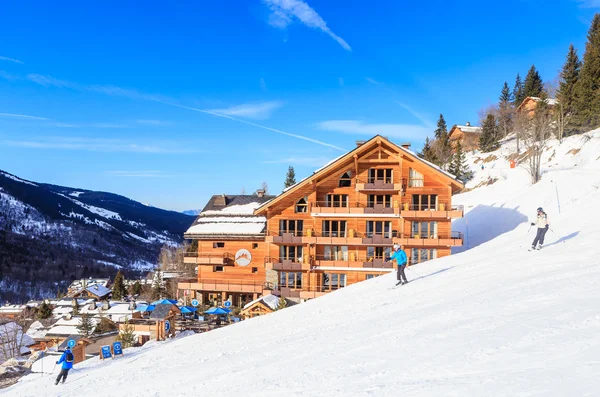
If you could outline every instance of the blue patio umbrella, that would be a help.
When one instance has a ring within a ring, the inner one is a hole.
[[[197,308],[186,306],[184,306],[180,308],[182,314],[189,314],[193,313],[197,311]]]
[[[163,300],[158,300],[154,302],[152,302],[152,305],[165,304],[170,304],[175,305],[177,304],[177,300],[169,299],[161,299]]]
[[[231,310],[223,308],[217,307],[213,307],[206,311],[205,314],[214,315],[223,315],[227,314],[231,312]]]

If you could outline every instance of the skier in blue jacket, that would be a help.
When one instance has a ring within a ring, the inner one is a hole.
[[[408,283],[404,270],[406,266],[407,262],[407,257],[405,252],[401,248],[399,244],[393,244],[394,253],[390,256],[390,260],[396,260],[398,268],[397,269],[397,279],[398,281],[396,285]]]
[[[62,367],[60,372],[55,382],[55,386],[59,383],[62,377],[62,383],[65,382],[69,371],[73,368],[73,364],[74,358],[73,354],[69,347],[67,347],[61,357],[55,364],[61,364],[62,362]]]

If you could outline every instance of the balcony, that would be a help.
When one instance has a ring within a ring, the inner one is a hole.
[[[303,258],[282,258],[268,257],[265,259],[265,263],[273,263],[273,270],[284,271],[294,271],[299,272],[305,270],[309,270],[311,266],[310,262],[307,257]]]
[[[178,289],[183,290],[209,291],[214,292],[232,292],[255,293],[262,293],[264,289],[268,289],[267,283],[263,282],[258,282],[247,280],[234,280],[202,279],[195,282],[182,282],[178,283]]]
[[[399,215],[404,218],[434,218],[438,219],[445,218],[445,219],[462,218],[464,214],[464,207],[460,205],[450,207],[442,202],[435,206],[421,205],[411,205],[404,202],[399,212]]]
[[[416,234],[406,237],[394,238],[393,242],[403,246],[405,245],[411,247],[434,247],[441,246],[454,247],[463,245],[464,237],[462,233],[458,232],[453,232],[448,236],[441,236],[437,235],[427,236],[421,236]]]
[[[336,203],[318,201],[318,202],[310,202],[310,211],[313,216],[326,216],[328,217],[360,215],[367,214],[373,215],[376,217],[387,216],[394,217],[398,217],[400,213],[400,209],[398,205],[398,201],[394,200],[393,202],[382,204],[377,204],[373,202],[363,201]]]
[[[283,244],[289,245],[300,244],[304,243],[302,237],[304,233],[303,231],[288,232],[284,231],[278,232],[268,232],[266,238],[266,243]]]
[[[184,264],[209,265],[234,265],[234,258],[232,254],[226,253],[221,254],[215,253],[207,253],[189,252],[184,253]]]
[[[397,192],[402,191],[402,183],[395,182],[392,178],[380,179],[375,179],[369,178],[366,182],[357,179],[355,185],[357,191],[365,191],[388,192]]]
[[[354,268],[377,269],[393,269],[393,263],[385,260],[384,258],[377,258],[357,257],[351,252],[347,260],[340,258],[339,259],[328,257],[319,257],[315,263],[316,266],[323,268],[340,268],[340,270],[344,270],[344,268]]]

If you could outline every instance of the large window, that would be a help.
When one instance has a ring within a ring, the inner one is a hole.
[[[412,197],[412,203],[413,207],[412,209],[417,211],[436,210],[437,208],[437,195],[421,195],[413,194]]]
[[[329,207],[348,207],[348,195],[346,194],[328,194],[326,197],[326,206]]]
[[[411,255],[410,260],[411,264],[415,264],[423,262],[429,260],[437,258],[437,249],[429,249],[415,248],[411,248]]]
[[[303,251],[302,246],[291,246],[282,245],[280,248],[280,260],[290,260],[294,262],[302,262],[303,255]]]
[[[343,261],[348,261],[348,246],[324,246],[324,260]]]
[[[392,253],[392,249],[393,248],[389,247],[377,246],[379,247],[367,247],[367,259],[368,261],[372,261],[374,259],[386,259],[390,257]]]
[[[392,206],[392,196],[390,195],[375,195],[372,194],[368,195],[368,202],[367,207],[372,208],[377,204],[383,205],[383,207],[387,208],[391,208]]]
[[[366,237],[371,238],[375,236],[381,236],[385,238],[392,238],[392,221],[367,221],[366,226]]]
[[[291,233],[295,235],[296,236],[302,236],[303,230],[303,220],[280,220],[280,236],[284,233]]]
[[[412,232],[411,237],[414,238],[429,239],[433,239],[438,238],[438,221],[432,221],[430,222],[412,222]]]
[[[328,273],[324,273],[322,277],[322,286],[324,291],[329,291],[338,289],[346,286],[346,274]]]
[[[304,213],[308,212],[308,203],[306,197],[303,197],[296,203],[295,210],[296,213]]]
[[[302,272],[280,272],[279,283],[279,287],[292,288],[302,288]]]
[[[368,183],[373,183],[376,181],[384,181],[384,183],[392,183],[392,169],[379,169],[371,168],[368,172]]]
[[[339,180],[338,187],[351,187],[352,182],[350,170],[349,172],[346,172],[341,176]]]
[[[424,187],[424,181],[423,174],[422,174],[411,168],[409,170],[409,187]]]
[[[346,237],[346,233],[347,221],[342,221],[334,220],[336,221],[328,220],[324,220],[322,223],[322,237]]]

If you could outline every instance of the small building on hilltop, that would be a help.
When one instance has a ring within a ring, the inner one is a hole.
[[[80,291],[90,286],[95,284],[100,285],[107,288],[110,283],[110,278],[91,278],[86,278],[75,280],[69,285],[68,290],[68,294]]]
[[[456,144],[459,140],[463,148],[463,151],[467,152],[479,149],[479,139],[481,135],[482,131],[482,127],[476,126],[471,126],[470,122],[468,122],[464,125],[454,125],[451,129],[449,133],[449,137],[452,147],[455,148]]]
[[[284,307],[289,307],[295,305],[297,303],[289,299],[281,297],[271,294],[261,297],[245,305],[240,313],[243,319],[247,319],[271,313],[277,310],[283,302]]]
[[[531,117],[535,114],[535,110],[542,99],[538,97],[530,97],[525,98],[521,104],[517,107],[516,112],[520,114],[525,114]],[[553,98],[549,98],[544,100],[548,106],[551,110],[558,104],[558,100]]]
[[[112,290],[100,284],[93,284],[79,290],[72,292],[68,297],[79,298],[89,298],[97,300],[103,300],[108,299],[111,294],[112,294]]]
[[[179,288],[187,299],[186,305],[194,298],[202,304],[220,305],[228,299],[235,306],[241,306],[259,297],[263,292],[268,279],[265,263],[268,245],[265,241],[266,219],[264,215],[255,215],[253,211],[273,198],[261,190],[254,195],[216,195],[212,197],[183,237],[192,240],[193,251],[186,253],[185,263],[197,265],[197,279],[179,283]],[[272,274],[271,282],[276,282],[276,275]]]

